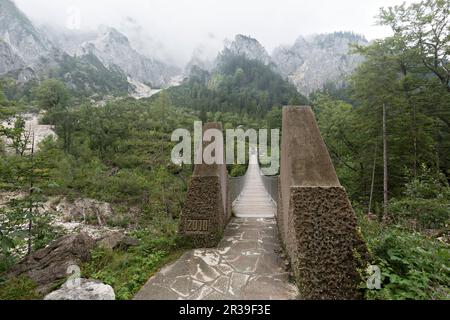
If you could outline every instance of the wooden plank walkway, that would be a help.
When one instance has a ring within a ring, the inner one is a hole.
[[[258,161],[258,156],[255,148],[250,153],[249,166],[245,178],[244,188],[241,194],[233,205],[233,212],[236,217],[245,218],[271,218],[275,217],[277,208],[271,199],[264,186]]]

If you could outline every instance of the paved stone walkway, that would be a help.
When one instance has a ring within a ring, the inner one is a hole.
[[[273,218],[234,218],[227,227],[223,239],[216,249],[199,249],[188,252],[175,262],[167,266],[150,279],[147,283],[135,297],[135,300],[225,300],[229,299],[242,300],[263,300],[270,299],[279,300],[296,299],[298,291],[295,285],[289,282],[289,274],[285,269],[285,261],[280,258],[281,249],[278,238],[276,222]]]

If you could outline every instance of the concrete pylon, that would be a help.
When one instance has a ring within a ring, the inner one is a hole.
[[[225,153],[222,149],[221,155],[223,158],[220,164],[209,164],[203,163],[195,165],[193,174],[190,181],[186,197],[185,204],[180,216],[179,233],[189,238],[195,247],[213,247],[217,245],[221,238],[224,230],[231,216],[230,199],[228,187],[228,176],[225,161]],[[204,132],[209,129],[215,129],[223,132],[221,123],[206,123],[203,128]],[[209,143],[203,142],[203,150]],[[223,135],[221,145],[224,146]]]
[[[322,138],[313,113],[310,107],[294,107],[290,106],[283,109],[283,118],[278,210],[277,220],[281,236],[292,265],[302,299],[358,299],[357,287],[360,281],[358,269],[364,266],[367,249],[357,228],[357,220],[344,188],[340,184],[326,146]]]

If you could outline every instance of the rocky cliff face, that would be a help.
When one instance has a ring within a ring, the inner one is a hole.
[[[2,59],[0,63],[0,75],[12,72],[18,73],[22,69],[28,68],[36,72],[42,70],[46,64],[51,62],[52,52],[54,49],[48,39],[39,32],[25,15],[16,7],[14,3],[9,0],[0,0],[0,52]]]
[[[240,55],[245,57],[250,60],[257,60],[267,65],[271,63],[271,59],[265,48],[255,39],[248,36],[243,35],[239,34],[234,37],[236,38],[230,43],[226,43],[225,50],[235,55]]]
[[[48,26],[38,29],[33,24],[15,5],[11,0],[0,0],[0,76],[9,76],[18,80],[22,83],[34,78],[44,78],[49,75],[61,79],[73,90],[80,90],[87,93],[126,93],[132,86],[127,84],[127,76],[142,83],[149,84],[154,87],[164,87],[170,85],[173,77],[181,73],[176,67],[169,66],[158,60],[147,57],[136,51],[130,44],[127,37],[116,30],[111,28],[103,28],[101,33],[91,32],[72,32],[55,30]]]
[[[91,54],[97,57],[106,67],[110,68],[114,66],[118,66],[131,78],[141,82],[149,84],[153,87],[163,87],[169,84],[172,78],[180,73],[178,69],[167,65],[160,61],[146,57],[135,50],[131,45],[127,37],[113,28],[107,28],[97,39],[83,43],[77,52],[77,56],[83,56]]]
[[[350,43],[355,43],[364,45],[368,43],[364,37],[347,32],[340,32],[338,33],[317,35],[305,38],[300,36],[292,46],[281,46],[274,51],[272,58],[277,67],[278,71],[292,82],[302,94],[308,94],[317,89],[321,89],[326,82],[332,82],[339,87],[345,85],[345,77],[349,75],[362,61],[362,57],[358,55],[353,55],[349,53]]]
[[[0,39],[0,76],[8,73],[11,71],[23,69],[25,67],[25,63],[19,55],[15,53],[9,44]]]
[[[156,59],[154,55],[146,56],[136,49],[125,35],[113,28],[102,27],[101,32],[72,32],[55,30],[48,27],[37,29],[33,24],[14,4],[11,0],[0,0],[0,76],[10,76],[24,83],[33,78],[43,78],[50,76],[63,80],[71,89],[93,94],[134,92],[136,82],[154,89],[167,87],[172,85],[174,77],[182,73],[178,68]],[[189,76],[193,67],[211,72],[218,66],[222,57],[232,55],[243,56],[251,60],[257,60],[271,67],[293,83],[301,93],[306,95],[317,89],[321,89],[326,82],[333,82],[337,87],[345,85],[345,77],[350,74],[362,60],[361,56],[349,54],[350,43],[367,44],[363,37],[350,33],[339,33],[318,35],[305,38],[301,37],[291,46],[281,46],[270,56],[262,45],[254,38],[239,34],[231,41],[226,42],[223,50],[216,59],[217,51],[213,54],[204,50],[197,50],[184,71]]]
[[[19,87],[30,80],[46,78],[50,76],[62,80],[71,89],[88,94],[112,92],[128,92],[128,85],[126,76],[116,70],[108,70],[91,59],[77,58],[71,56],[53,44],[47,37],[47,33],[35,27],[31,21],[9,0],[0,0],[0,77],[7,76],[17,80]]]

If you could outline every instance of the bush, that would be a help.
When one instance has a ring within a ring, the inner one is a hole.
[[[395,223],[400,223],[411,227],[415,230],[432,229],[447,229],[450,218],[450,188],[445,176],[422,164],[417,177],[413,179],[405,185],[405,197],[399,200],[393,199],[390,204],[389,209],[390,216]]]
[[[409,226],[416,230],[433,229],[443,229],[448,227],[450,216],[450,202],[443,201],[438,199],[403,199],[401,200],[393,200],[389,206],[389,212],[395,223],[401,223]]]
[[[426,165],[422,164],[418,173],[417,177],[413,179],[405,185],[406,189],[405,194],[406,197],[414,199],[436,199],[445,201],[450,202],[450,187],[446,177],[443,173],[439,172],[432,168],[427,167]],[[408,176],[411,176],[411,173],[408,173]]]
[[[42,298],[36,291],[37,285],[28,277],[23,276],[21,277],[15,278],[8,280],[4,282],[0,282],[0,300],[37,300]]]
[[[365,295],[367,299],[448,299],[450,294],[448,286],[450,282],[450,253],[448,244],[426,237],[416,232],[409,231],[396,226],[388,225],[369,220],[365,217],[360,217],[360,224],[363,233],[373,257],[372,264],[376,265],[381,268],[382,284],[381,290],[366,290]]]
[[[243,176],[246,174],[247,169],[247,165],[235,164],[233,164],[231,169],[230,176],[234,177],[238,177]]]

